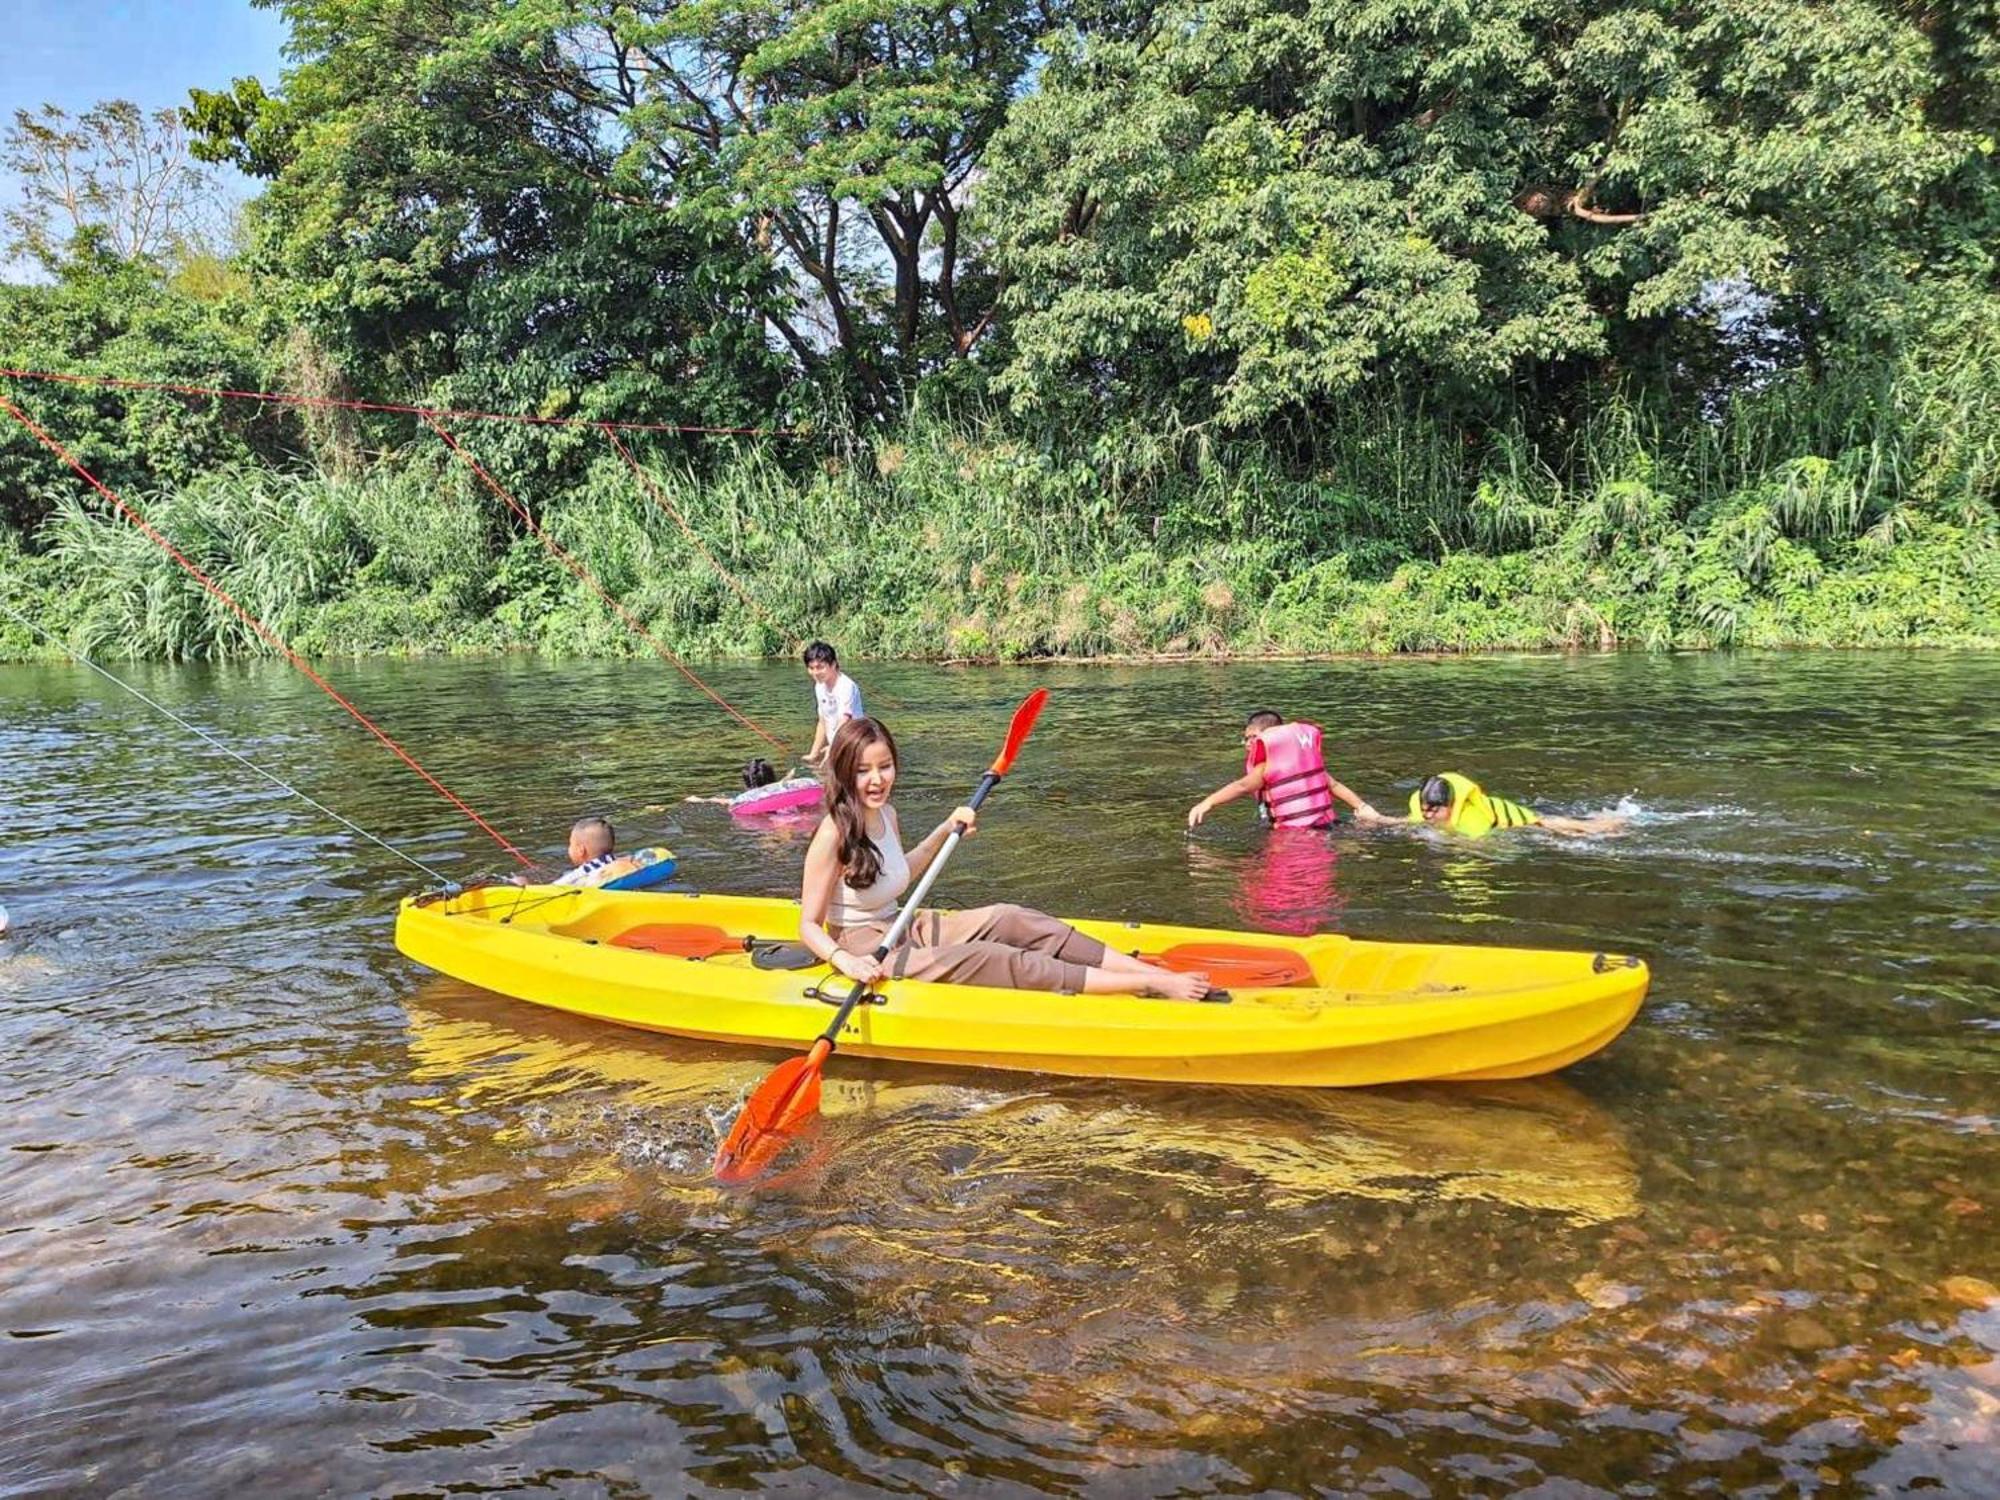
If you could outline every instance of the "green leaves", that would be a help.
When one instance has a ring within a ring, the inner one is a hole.
[[[1037,95],[1018,103],[996,144],[982,211],[996,227],[1001,267],[1014,277],[1015,358],[1004,379],[1018,406],[1035,409],[1077,392],[1135,402],[1201,377],[1211,414],[1240,427],[1303,411],[1382,375],[1442,381],[1476,399],[1539,367],[1597,360],[1637,339],[1716,340],[1727,332],[1686,319],[1716,282],[1743,281],[1771,297],[1771,318],[1822,345],[1875,340],[1926,271],[1974,244],[2000,190],[1965,105],[2000,86],[1992,52],[1960,37],[1942,54],[1931,22],[1864,0],[1827,4],[1724,0],[1674,6],[1643,0],[1587,11],[1553,0],[1467,0],[1443,7],[1390,0],[1225,0],[1169,6],[1141,40],[1075,34],[1057,45]],[[1206,331],[1199,340],[1162,338],[1192,318]]]

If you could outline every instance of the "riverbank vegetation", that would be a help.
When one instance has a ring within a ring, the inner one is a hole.
[[[290,1],[295,58],[282,80],[195,91],[166,148],[233,163],[262,181],[236,242],[118,243],[83,204],[25,201],[12,242],[43,274],[0,290],[0,366],[599,421],[758,428],[758,435],[626,433],[644,481],[596,428],[451,422],[452,434],[658,638],[676,650],[758,654],[825,632],[851,652],[954,656],[2000,642],[2000,35],[1993,6],[1612,4],[1485,0],[1446,10],[1375,0],[1143,7],[824,3],[795,7]],[[411,417],[0,377],[4,393],[285,637],[308,652],[644,649],[429,428]],[[17,423],[0,432],[0,601],[100,653],[198,657],[258,649],[256,640]],[[41,649],[0,619],[0,654]]]

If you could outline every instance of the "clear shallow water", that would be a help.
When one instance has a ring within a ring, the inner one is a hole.
[[[962,797],[1030,685],[1056,689],[1032,745],[945,882],[950,900],[1017,899],[1072,913],[1638,951],[1655,969],[1649,1006],[1613,1050],[1554,1079],[1513,1086],[1301,1094],[1109,1084],[834,1062],[816,1154],[788,1181],[750,1196],[717,1193],[703,1173],[720,1124],[775,1057],[576,1024],[427,975],[392,950],[393,906],[412,874],[78,669],[0,668],[0,892],[15,921],[0,973],[0,1495],[918,1493],[949,1495],[2000,1493],[2000,1313],[1977,1284],[2000,1282],[2000,786],[2000,657],[1796,654],[999,671],[880,667],[862,674],[910,762],[899,804],[913,825]],[[668,842],[697,886],[792,894],[806,827],[748,830],[682,796],[724,789],[756,745],[664,668],[510,662],[332,664],[328,673],[513,838],[552,853],[577,812],[609,809],[628,843]],[[1547,810],[1632,809],[1632,834],[1584,846],[1531,837],[1466,846],[1400,834],[1274,839],[1233,807],[1189,840],[1184,809],[1236,771],[1239,713],[1265,701],[1326,723],[1341,776],[1388,810],[1429,770],[1454,767]],[[144,689],[424,860],[469,876],[505,857],[284,668],[132,669]],[[717,670],[729,697],[789,733],[810,728],[803,674],[777,667]]]

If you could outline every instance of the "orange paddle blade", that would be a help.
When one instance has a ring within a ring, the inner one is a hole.
[[[747,1100],[735,1124],[716,1154],[713,1176],[723,1183],[741,1183],[756,1177],[789,1140],[817,1115],[821,1091],[821,1072],[832,1045],[820,1037],[805,1056],[791,1059],[776,1068]]]
[[[1139,955],[1147,961],[1180,973],[1203,972],[1218,986],[1247,989],[1315,985],[1318,981],[1306,960],[1295,952],[1283,948],[1227,943],[1191,943],[1177,945],[1157,954]]]
[[[1037,689],[1018,707],[1013,717],[1007,738],[999,755],[990,767],[990,774],[998,777],[1006,774],[1032,730],[1049,696],[1047,689]]]
[[[631,928],[609,939],[611,945],[689,959],[703,959],[744,947],[742,941],[715,925],[656,923]]]

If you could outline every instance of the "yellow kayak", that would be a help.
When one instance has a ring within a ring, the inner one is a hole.
[[[1338,935],[1291,937],[1160,925],[1082,920],[1078,930],[1126,950],[1155,956],[1215,944],[1252,948],[1272,961],[1219,967],[1230,987],[1225,1001],[1193,1002],[1110,995],[1071,995],[903,980],[883,984],[879,1001],[856,1008],[839,1039],[842,1053],[905,1061],[1106,1078],[1317,1087],[1450,1079],[1510,1079],[1550,1073],[1603,1048],[1630,1024],[1647,990],[1649,972],[1638,959],[1611,954],[1361,941]],[[750,941],[795,938],[797,902],[736,896],[542,887],[483,887],[445,898],[407,898],[400,907],[395,940],[404,955],[451,978],[567,1013],[691,1038],[788,1049],[805,1047],[824,1026],[848,984],[824,964],[798,970],[760,967]]]

